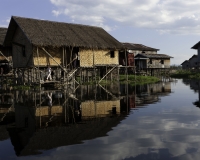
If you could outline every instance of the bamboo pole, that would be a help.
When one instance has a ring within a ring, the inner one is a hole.
[[[0,54],[9,62],[10,61],[0,50]]]
[[[39,84],[40,84],[41,76],[40,75],[39,62],[39,57],[38,46],[37,48],[37,53],[38,65],[38,72],[39,80]],[[40,86],[40,87],[41,87],[42,86]]]
[[[70,50],[70,63],[68,64],[72,64],[73,61],[72,58],[73,46]],[[70,66],[73,67],[73,65]]]
[[[96,83],[96,78],[95,67],[94,63],[95,65],[94,56],[94,49],[92,47],[93,55],[93,68],[95,79],[95,85]]]
[[[45,52],[45,53],[51,57],[54,61],[54,62],[58,64],[59,67],[60,65],[61,70],[62,68],[64,72],[67,73],[67,72],[55,59],[50,55],[52,54],[49,54],[42,46],[42,48]]]
[[[125,51],[125,59],[126,71],[126,80],[128,83],[128,78],[127,65],[127,59],[126,48]]]
[[[117,65],[115,66],[114,67],[110,69],[110,71],[105,74],[99,81],[98,84],[110,73],[117,67]],[[107,70],[106,69],[106,71],[107,71]]]
[[[63,66],[64,70],[65,70],[64,66],[65,68],[65,60],[64,62],[65,56],[65,51],[63,46]],[[63,74],[63,80],[65,83],[65,72]]]

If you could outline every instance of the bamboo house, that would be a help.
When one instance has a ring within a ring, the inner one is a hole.
[[[44,80],[45,72],[47,65],[50,65],[54,72],[54,80],[59,81],[64,74],[64,79],[71,75],[80,74],[86,72],[88,68],[96,73],[100,73],[100,71],[106,67],[110,68],[106,72],[111,71],[119,65],[119,50],[123,49],[123,45],[117,40],[108,33],[102,28],[94,26],[90,26],[86,25],[65,23],[61,22],[57,22],[12,16],[10,21],[4,43],[5,46],[12,46],[13,67],[25,77],[24,81],[37,81]],[[102,77],[106,74],[104,70],[103,73]],[[76,58],[73,56],[76,55]]]

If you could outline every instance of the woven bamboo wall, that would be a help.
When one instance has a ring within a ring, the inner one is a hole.
[[[170,65],[170,59],[166,59],[165,61],[164,59],[164,64],[166,65]]]
[[[3,46],[2,48],[0,44],[0,50],[4,55],[4,51]],[[5,59],[0,53],[0,61]]]
[[[52,106],[51,108],[48,106],[44,106],[40,108],[35,109],[37,110],[36,111],[35,115],[38,116],[43,116],[47,115],[48,116],[50,112],[51,114],[52,115],[53,115],[57,113],[62,113],[63,111],[63,110],[62,106]]]
[[[45,48],[50,55],[54,58],[54,60],[43,50],[40,48],[38,48],[38,56],[37,53],[37,47],[34,47],[33,50],[33,61],[35,66],[38,66],[39,63],[39,66],[47,66],[49,64],[52,66],[58,66],[58,64],[61,64],[62,56],[62,48]],[[38,57],[39,54],[39,59]]]
[[[102,116],[103,115],[108,115],[110,110],[111,111],[112,111],[112,107],[116,107],[116,112],[119,113],[120,111],[120,100],[115,100],[117,101],[97,101],[99,102],[89,101],[83,102],[81,103],[82,113],[83,118],[84,116],[89,117],[91,116],[92,117],[100,115]]]
[[[161,59],[153,59],[152,62],[152,64],[150,64],[150,60],[147,60],[147,65],[150,66],[148,65],[155,67],[161,66],[160,67],[162,66],[161,61]],[[164,59],[164,65],[166,66],[170,66],[170,59]]]
[[[2,56],[2,54],[0,54],[0,60],[5,60],[5,57],[7,57],[9,60],[12,60],[12,50],[11,50],[11,47],[3,47],[3,46],[0,46],[0,51],[3,53],[4,56]],[[4,56],[6,56],[4,57]]]
[[[115,54],[114,58],[111,58],[110,55],[110,51],[108,50],[89,50],[81,49],[79,50],[80,60],[80,66],[83,67],[92,67],[93,65],[93,53],[94,55],[94,65],[104,65],[115,64],[119,64],[118,51],[115,51],[114,55]]]
[[[2,56],[0,56],[0,61],[4,60],[6,59]]]

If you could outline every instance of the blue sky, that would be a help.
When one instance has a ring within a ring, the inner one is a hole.
[[[126,42],[143,44],[150,47],[160,49],[159,54],[166,54],[175,57],[171,60],[171,64],[179,65],[185,60],[193,56],[192,55],[197,54],[196,50],[190,49],[193,45],[200,41],[200,12],[199,8],[200,4],[199,0],[144,0],[123,0],[119,1],[115,0],[1,0],[0,7],[0,27],[8,27],[9,21],[11,16],[17,16],[40,19],[65,22],[99,26],[103,28],[119,41],[122,42]]]

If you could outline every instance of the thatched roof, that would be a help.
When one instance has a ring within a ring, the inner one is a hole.
[[[153,59],[151,58],[158,59],[165,59],[174,58],[170,56],[165,54],[138,54],[135,56],[135,58],[140,57],[146,58],[150,58]]]
[[[36,46],[52,46],[54,47],[69,46],[89,48],[112,49],[119,49],[123,48],[123,45],[117,40],[104,30],[103,28],[92,26],[77,24],[73,24],[61,22],[56,22],[52,21],[42,20],[27,18],[12,16],[11,19],[8,29],[8,31],[5,40],[5,45],[11,45],[13,36],[17,27],[19,27],[23,32],[30,42],[32,44]]]
[[[121,43],[125,46],[124,47],[130,50],[134,50],[149,51],[159,51],[159,49],[152,48],[141,44],[127,43]]]
[[[3,43],[6,35],[7,29],[8,28],[0,28],[0,46],[3,46]]]

